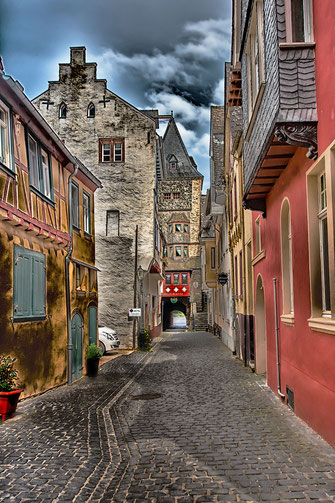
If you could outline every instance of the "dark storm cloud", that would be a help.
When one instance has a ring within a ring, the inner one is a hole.
[[[32,98],[47,88],[47,80],[57,79],[58,63],[69,61],[69,46],[87,45],[88,61],[98,61],[98,77],[108,79],[108,87],[128,101],[141,108],[158,107],[161,113],[168,113],[172,110],[180,126],[187,146],[198,159],[198,164],[208,163],[208,145],[209,105],[223,103],[223,63],[229,58],[230,26],[230,0],[28,0],[1,0],[0,50],[4,58],[6,71],[22,82],[28,95]]]

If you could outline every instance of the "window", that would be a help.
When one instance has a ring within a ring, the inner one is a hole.
[[[292,252],[291,220],[289,201],[285,199],[282,206],[281,213],[281,247],[282,269],[282,278],[283,300],[283,315],[293,315],[294,310],[293,293],[293,275]],[[282,321],[289,322],[289,318],[285,321],[282,317]]]
[[[261,227],[260,216],[258,216],[255,221],[255,256],[259,254],[260,253],[262,249],[261,244]]]
[[[171,274],[166,274],[165,277],[165,284],[169,286],[170,284],[171,286]]]
[[[235,296],[238,297],[239,293],[238,288],[239,284],[238,283],[238,263],[237,254],[234,259],[234,263],[235,269],[234,274],[235,272]]]
[[[83,191],[83,224],[84,232],[88,234],[91,234],[91,198],[89,194],[87,192]]]
[[[99,162],[124,162],[124,139],[113,139],[110,138],[106,139],[99,139]]]
[[[237,217],[237,190],[236,175],[234,178],[234,219],[238,218]]]
[[[182,228],[181,224],[175,224],[175,232],[177,233],[181,232],[181,228]]]
[[[163,258],[166,258],[168,254],[167,249],[167,247],[164,247],[163,250]]]
[[[50,154],[41,145],[39,141],[30,134],[28,134],[27,141],[30,185],[36,189],[42,194],[46,196],[48,199],[53,200]]]
[[[173,248],[171,245],[170,250],[170,258],[173,258],[174,254],[173,252]]]
[[[181,257],[182,253],[181,248],[181,246],[176,246],[175,249],[176,257]]]
[[[173,194],[173,198],[174,200],[179,199],[180,199],[180,193],[178,192],[174,193]]]
[[[76,285],[76,291],[79,292],[84,292],[87,290],[86,285],[86,268],[77,264],[75,265]]]
[[[46,314],[46,264],[45,255],[41,253],[26,249],[14,244],[14,267],[13,290],[13,313],[14,321],[19,321],[41,319],[45,318]]]
[[[322,299],[322,311],[323,315],[330,315],[330,291],[329,268],[328,238],[328,230],[327,207],[326,184],[326,180],[325,171],[319,175],[319,198],[318,196],[319,204],[319,211],[318,215],[319,223],[320,247],[321,273]]]
[[[172,197],[171,198],[172,194],[170,193],[164,193],[163,195],[163,199],[166,200],[170,200]]]
[[[311,0],[285,0],[285,10],[286,32],[286,42],[290,43],[301,42],[313,42],[313,31],[312,8],[312,4]]]
[[[75,228],[79,229],[80,228],[79,217],[79,187],[77,183],[73,181],[72,180],[71,193],[72,214],[72,224]]]
[[[335,305],[333,301],[333,287],[335,283],[335,268],[334,251],[335,247],[334,226],[335,194],[332,188],[334,184],[335,162],[335,141],[333,141],[307,172],[307,204],[308,226],[309,268],[311,317],[307,321],[312,330],[335,334]]]
[[[173,224],[169,225],[169,232],[172,233],[173,231],[173,225],[171,225]]]
[[[67,116],[67,107],[65,103],[62,103],[59,108],[59,118],[66,118]]]
[[[188,232],[188,225],[186,224],[184,224],[184,231],[185,233]]]
[[[181,284],[183,285],[187,285],[188,283],[188,274],[186,273],[182,273],[181,276]]]
[[[93,293],[97,293],[97,271],[93,269],[89,268],[89,292]]]
[[[0,163],[9,169],[13,169],[12,163],[11,146],[11,136],[10,117],[10,113],[8,107],[4,103],[0,101]]]
[[[253,13],[252,14],[248,39],[246,48],[247,64],[248,90],[248,94],[249,116],[251,116],[253,110],[259,93],[261,84],[264,82],[265,75],[264,68],[264,49],[263,20],[263,0],[256,0],[254,3]]]
[[[185,246],[184,245],[183,250],[184,257],[188,257],[188,246]]]
[[[179,285],[180,283],[180,277],[179,273],[174,273],[173,276],[173,284],[175,285]]]
[[[109,236],[119,236],[120,214],[118,210],[109,210],[107,211],[106,220],[106,235]]]
[[[239,254],[239,274],[240,272],[239,279],[240,284],[239,287],[239,292],[241,300],[243,297],[243,260],[242,251],[240,251]]]
[[[215,257],[215,247],[211,247],[210,251],[211,255],[211,269],[215,269],[216,268]]]
[[[88,106],[87,113],[87,117],[92,118],[96,117],[95,116],[95,107],[93,103],[90,103]]]

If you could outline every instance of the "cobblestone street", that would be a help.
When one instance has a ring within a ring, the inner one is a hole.
[[[166,333],[150,354],[135,352],[128,356],[122,356],[105,364],[96,379],[84,378],[71,387],[62,387],[20,404],[17,417],[1,425],[0,464],[0,502],[133,502],[186,503],[190,502],[335,501],[335,451],[292,414],[266,387],[263,380],[246,368],[212,334],[198,333]]]

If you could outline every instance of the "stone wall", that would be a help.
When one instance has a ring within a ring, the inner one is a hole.
[[[139,225],[138,243],[139,263],[146,271],[154,254],[154,190],[156,181],[155,164],[155,122],[106,88],[106,80],[96,79],[96,63],[85,63],[85,48],[72,48],[71,53],[71,63],[60,65],[59,81],[49,83],[49,89],[33,101],[35,105],[64,141],[66,145],[101,181],[104,188],[97,190],[95,204],[96,253],[96,265],[100,270],[99,279],[99,323],[114,328],[120,336],[122,346],[129,346],[132,341],[132,323],[128,321],[128,310],[133,304],[135,227]],[[99,162],[99,141],[103,138],[124,138],[124,162]],[[119,236],[107,236],[107,211],[119,211]],[[59,106],[63,101],[67,107],[67,118],[59,118]],[[95,105],[95,117],[87,117],[87,110],[90,103]]]

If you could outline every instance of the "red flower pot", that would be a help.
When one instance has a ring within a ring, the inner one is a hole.
[[[8,391],[9,392],[4,391],[0,391],[0,415],[3,420],[13,416],[16,410],[19,397],[23,389],[16,389],[18,390]]]

